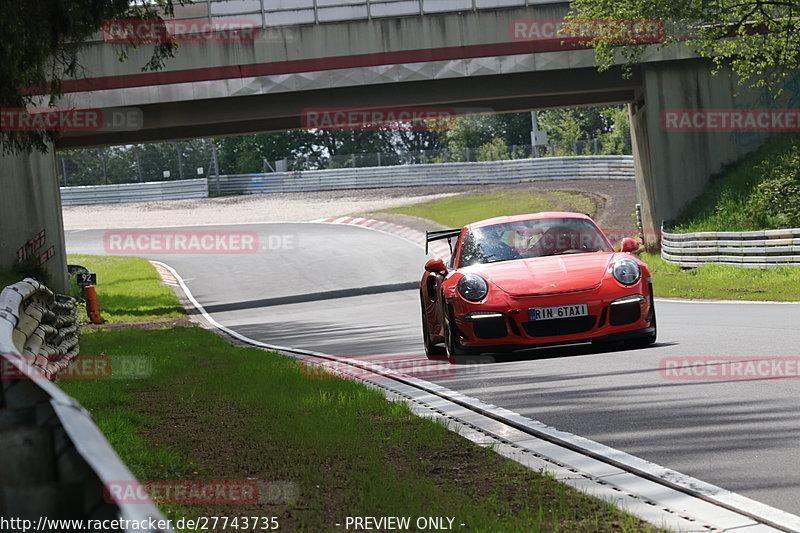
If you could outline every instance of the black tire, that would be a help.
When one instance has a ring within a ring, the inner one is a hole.
[[[451,364],[456,364],[459,357],[468,353],[464,348],[460,346],[455,330],[455,326],[452,317],[452,313],[449,308],[445,308],[445,343],[446,353],[448,360]]]
[[[447,354],[445,347],[432,343],[429,333],[427,317],[425,312],[424,295],[420,292],[421,302],[422,330],[425,354],[429,359],[439,359]]]

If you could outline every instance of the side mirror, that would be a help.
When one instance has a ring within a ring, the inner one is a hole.
[[[630,253],[638,249],[641,245],[634,239],[629,237],[621,239],[621,251]]]
[[[440,273],[447,270],[444,261],[440,258],[434,258],[427,261],[425,265],[425,271],[431,272]]]

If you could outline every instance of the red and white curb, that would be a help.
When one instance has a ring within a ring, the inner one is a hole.
[[[170,269],[164,267],[161,263],[154,261],[150,261],[150,263],[156,270],[160,276],[162,280],[163,285],[174,287],[180,287],[180,283],[174,274]]]
[[[357,217],[352,217],[343,216],[315,220],[311,222],[317,223],[340,224],[357,226],[397,236],[424,248],[425,246],[425,233],[405,226],[388,222],[372,219]],[[451,254],[449,246],[444,241],[434,241],[429,244],[429,253],[434,256],[442,258],[446,261],[449,260]]]

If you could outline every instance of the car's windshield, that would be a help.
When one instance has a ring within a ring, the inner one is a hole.
[[[471,229],[465,234],[460,252],[459,267],[477,264],[554,255],[578,253],[586,253],[612,250],[608,241],[591,220],[580,218],[551,218],[520,221],[500,224]]]

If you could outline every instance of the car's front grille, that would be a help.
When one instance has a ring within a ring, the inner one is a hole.
[[[523,323],[523,327],[528,335],[535,337],[555,336],[575,334],[589,331],[595,325],[597,318],[594,314],[589,316],[577,317],[528,322]]]

